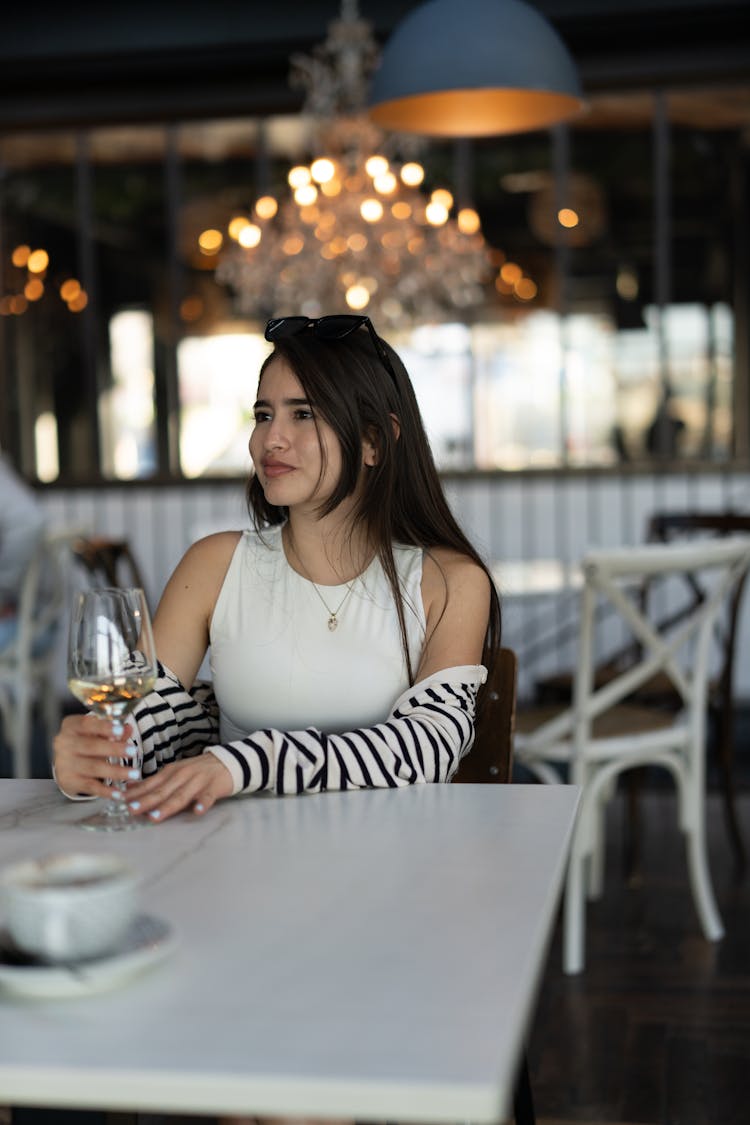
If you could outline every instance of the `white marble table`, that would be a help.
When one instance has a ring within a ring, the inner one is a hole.
[[[87,810],[60,797],[51,782],[4,780],[0,782],[0,863],[59,849],[102,850],[126,856],[143,871],[143,907],[171,924],[180,938],[174,955],[117,990],[71,999],[23,999],[0,990],[0,1104],[208,1113],[245,1112],[403,1121],[494,1122],[506,1114],[560,892],[578,791],[562,786],[429,786],[281,799],[258,797],[225,801],[201,821],[187,817],[120,835],[85,834],[74,824]]]

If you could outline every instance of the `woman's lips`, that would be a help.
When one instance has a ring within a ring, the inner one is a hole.
[[[264,473],[267,478],[273,478],[281,476],[294,471],[294,467],[283,463],[273,462],[275,463],[263,463],[263,469]]]

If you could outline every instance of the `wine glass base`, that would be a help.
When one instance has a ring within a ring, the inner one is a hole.
[[[150,823],[143,818],[135,817],[127,811],[117,810],[113,812],[103,810],[87,817],[77,822],[77,827],[85,830],[107,832],[128,831],[146,826]]]

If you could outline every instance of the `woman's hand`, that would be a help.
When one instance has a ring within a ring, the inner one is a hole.
[[[233,790],[232,775],[214,754],[205,753],[198,757],[168,764],[151,777],[128,786],[127,801],[129,807],[135,815],[148,815],[151,820],[160,822],[188,808],[198,815],[202,815],[220,799],[231,795]]]
[[[92,714],[77,714],[66,717],[53,741],[53,756],[56,781],[63,792],[72,797],[80,795],[108,798],[114,795],[109,780],[131,781],[133,766],[113,764],[110,759],[126,759],[131,735],[127,727],[122,735],[114,736],[112,720],[100,718]]]

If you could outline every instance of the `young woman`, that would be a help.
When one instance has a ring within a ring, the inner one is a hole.
[[[168,582],[153,622],[160,672],[155,691],[134,712],[144,753],[143,779],[128,786],[127,799],[133,811],[159,822],[186,809],[202,815],[218,800],[237,793],[266,790],[281,794],[449,780],[473,741],[477,697],[500,640],[500,609],[488,571],[450,513],[440,486],[410,380],[398,356],[376,333],[367,316],[294,317],[269,320],[265,336],[275,347],[261,368],[250,448],[254,469],[246,494],[255,530],[211,535],[190,547]],[[55,741],[55,776],[65,793],[109,797],[108,778],[127,778],[130,769],[109,764],[117,753],[109,722],[89,716],[67,717]],[[209,646],[215,702],[193,683]]]

